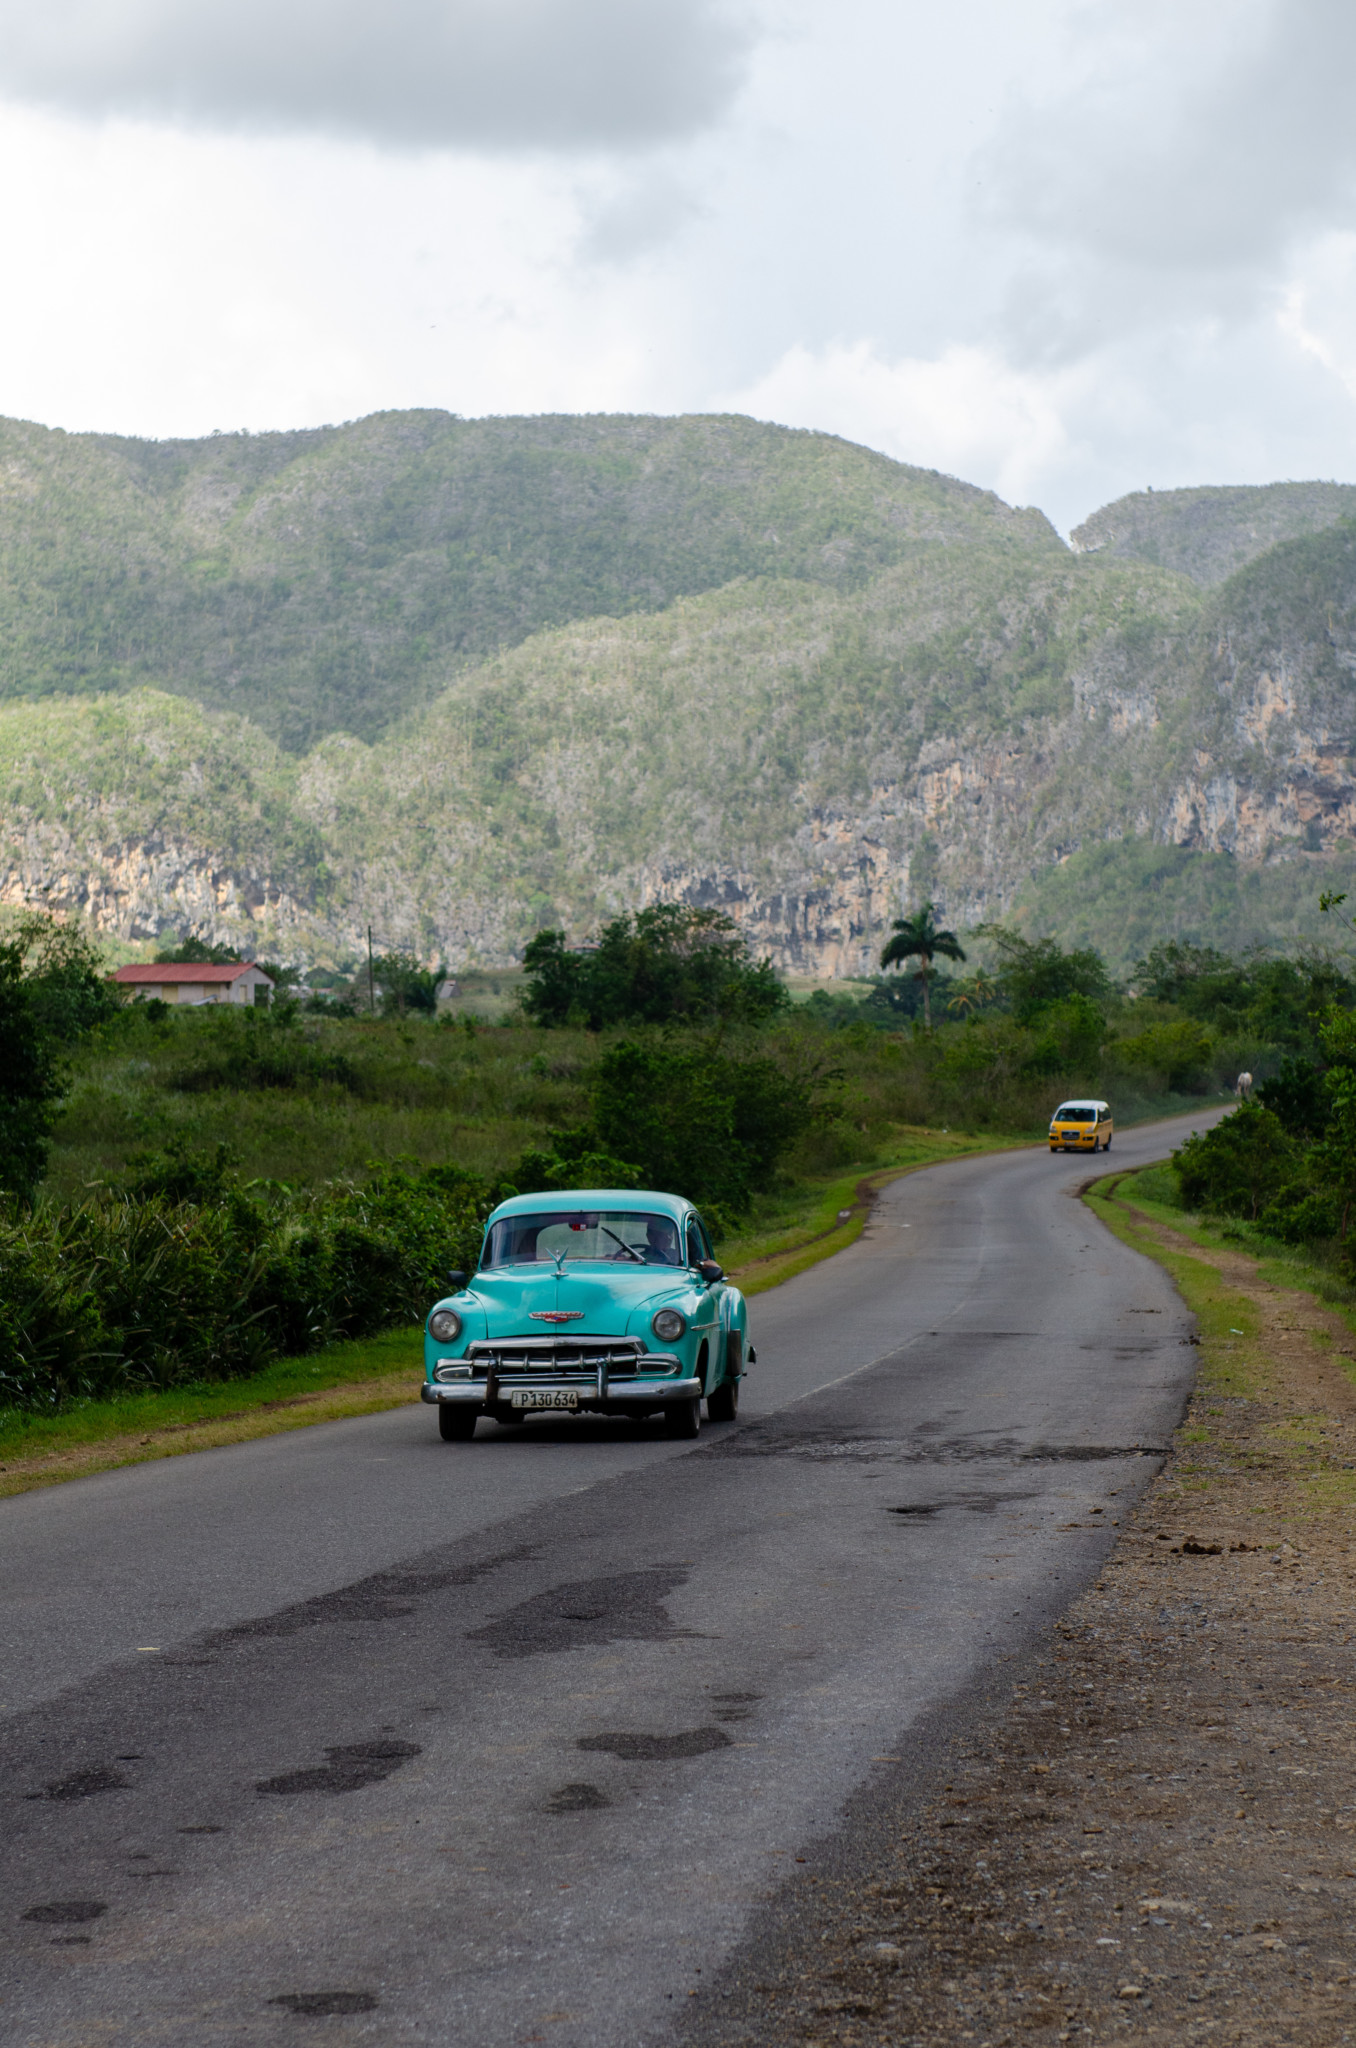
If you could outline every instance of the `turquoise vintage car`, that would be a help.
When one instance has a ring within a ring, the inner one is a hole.
[[[703,1397],[710,1421],[734,1420],[745,1363],[752,1362],[744,1297],[724,1278],[699,1213],[682,1198],[655,1192],[572,1190],[514,1197],[491,1213],[476,1274],[449,1274],[456,1290],[435,1305],[426,1324],[424,1401],[436,1406],[443,1440],[469,1441],[482,1414],[509,1424],[552,1409],[641,1417],[661,1413],[670,1435],[689,1439],[699,1433]]]

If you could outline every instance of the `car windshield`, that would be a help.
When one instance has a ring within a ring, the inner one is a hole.
[[[1086,1123],[1098,1121],[1098,1112],[1095,1106],[1087,1105],[1066,1105],[1058,1110],[1053,1121],[1059,1122]]]
[[[677,1266],[682,1258],[679,1227],[670,1217],[650,1212],[588,1210],[573,1212],[528,1213],[501,1218],[491,1226],[482,1260],[482,1268],[557,1260]]]

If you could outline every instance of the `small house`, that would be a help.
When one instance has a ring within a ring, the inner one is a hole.
[[[113,981],[131,992],[133,1000],[159,999],[167,1003],[182,1005],[225,1003],[240,1005],[266,1004],[271,1000],[274,986],[270,977],[250,961],[220,965],[196,963],[158,963],[126,965],[115,970]]]

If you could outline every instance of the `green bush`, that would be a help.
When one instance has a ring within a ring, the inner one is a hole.
[[[1266,1234],[1288,1244],[1300,1246],[1337,1238],[1341,1223],[1340,1205],[1332,1194],[1315,1191],[1300,1182],[1282,1189],[1261,1213],[1258,1220],[1261,1228]]]
[[[320,1045],[297,1028],[295,1008],[290,1004],[277,1010],[223,1009],[200,1019],[204,1040],[173,1076],[173,1087],[184,1093],[302,1088],[329,1085],[359,1095],[363,1089],[362,1075],[350,1057],[334,1048]]]
[[[1051,1076],[1096,1072],[1108,1028],[1102,1010],[1089,995],[1075,991],[1054,1002],[1028,1007],[1024,1021],[1032,1037],[1024,1068],[1032,1074]]]
[[[42,1204],[30,1217],[0,1225],[0,1405],[47,1410],[75,1398],[239,1377],[257,1371],[279,1355],[302,1355],[329,1343],[420,1320],[444,1288],[449,1267],[474,1268],[488,1212],[506,1190],[453,1169],[377,1171],[364,1185],[338,1184],[309,1195],[241,1181],[219,1152],[211,1158],[169,1153],[150,1159],[125,1187],[99,1189],[70,1210]]]
[[[1299,1158],[1298,1149],[1276,1116],[1261,1103],[1250,1100],[1206,1133],[1194,1133],[1173,1157],[1185,1206],[1257,1219],[1262,1209],[1275,1200],[1294,1174]]]
[[[1216,1047],[1208,1030],[1193,1018],[1182,1019],[1154,1024],[1116,1044],[1114,1054],[1128,1069],[1161,1076],[1169,1090],[1202,1093],[1209,1086],[1210,1064]]]
[[[594,1031],[634,1023],[708,1022],[722,1019],[756,1024],[787,1006],[787,992],[767,961],[755,962],[731,917],[716,910],[668,904],[618,918],[604,928],[595,947],[582,951],[569,949],[564,932],[549,929],[536,934],[524,951],[527,985],[522,1001],[525,1012],[540,1024],[555,1027],[578,1021]]]
[[[119,1002],[100,971],[97,956],[79,928],[61,924],[45,913],[24,914],[0,949],[0,1189],[26,1202],[31,1199],[46,1167],[51,1135],[67,1083],[66,1056],[78,1041],[119,1012]]]

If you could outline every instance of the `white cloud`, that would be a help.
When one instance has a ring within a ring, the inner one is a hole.
[[[1284,292],[1278,320],[1279,327],[1303,353],[1322,366],[1356,401],[1356,233],[1347,231],[1323,236],[1313,247],[1301,272],[1290,280]]]
[[[1015,370],[988,349],[956,344],[934,359],[884,357],[872,342],[836,343],[818,351],[793,346],[766,375],[728,397],[729,407],[789,425],[820,428],[866,444],[913,464],[984,482],[1008,499],[1023,503],[1065,455],[1068,437],[1060,405],[1060,380]]]
[[[1065,74],[1013,97],[976,161],[983,174],[981,212],[990,229],[1007,240],[1013,276],[1006,303],[1005,332],[1028,359],[1078,354],[1116,332],[1214,314],[1231,323],[1250,318],[1266,303],[1282,270],[1311,235],[1342,221],[1356,224],[1356,127],[1351,118],[1351,82],[1356,73],[1356,8],[1341,0],[1126,0],[1113,12],[1088,6],[1074,8]]]
[[[158,435],[312,424],[410,404],[461,412],[743,410],[841,434],[1040,505],[1066,530],[1102,501],[1145,485],[1356,474],[1356,130],[1344,111],[1356,12],[1341,0],[971,0],[964,10],[908,0],[433,0],[393,0],[378,29],[372,3],[321,2],[200,0],[52,0],[48,10],[0,0],[1,41],[69,110],[0,103],[7,320],[0,324],[0,409],[59,425]],[[555,65],[568,30],[595,55],[610,22],[620,37],[572,98],[579,70]],[[440,22],[489,56],[452,74],[428,42]],[[195,127],[109,109],[174,109]],[[456,148],[392,148],[435,134]]]
[[[750,32],[715,0],[42,0],[0,0],[0,88],[19,98],[93,116],[130,116],[194,126],[349,136],[399,148],[438,146],[565,149],[632,148],[699,131],[726,111],[741,82]]]

